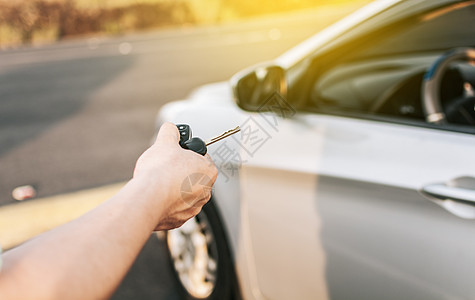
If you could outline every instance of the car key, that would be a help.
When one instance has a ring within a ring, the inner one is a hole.
[[[178,124],[176,125],[179,131],[180,139],[179,143],[182,148],[184,148],[184,143],[189,140],[192,136],[192,132],[190,126],[186,124]]]
[[[207,146],[212,144],[227,137],[240,131],[240,127],[239,126],[220,135],[205,142],[201,139],[197,137],[191,138],[191,129],[188,125],[184,124],[177,125],[180,133],[180,145],[182,148],[191,150],[204,156],[207,152]],[[184,139],[187,137],[191,139],[186,140],[182,144],[182,138]]]
[[[220,135],[205,142],[205,145],[208,146],[214,143],[230,136],[240,131],[240,126],[238,126],[233,129],[227,131]]]

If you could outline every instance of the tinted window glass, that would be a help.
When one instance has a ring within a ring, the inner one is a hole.
[[[311,95],[311,105],[319,110],[339,112],[348,111],[387,115],[416,119],[424,119],[421,103],[421,89],[422,77],[426,70],[443,52],[456,47],[475,47],[475,0],[447,6],[420,16],[415,17],[385,29],[383,33],[379,33],[378,38],[366,42],[359,47],[352,48],[347,46],[348,54],[340,58],[338,62],[319,75]],[[443,101],[448,101],[459,96],[463,93],[462,85],[468,81],[475,87],[475,67],[468,67],[460,65],[455,65],[447,72],[442,84],[444,88]]]
[[[427,14],[418,18],[419,22],[414,25],[403,29],[394,36],[390,37],[381,41],[360,55],[370,56],[402,53],[441,50],[445,50],[456,47],[473,46],[475,37],[475,1],[469,1],[448,6]]]

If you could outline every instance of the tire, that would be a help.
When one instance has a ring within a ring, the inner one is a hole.
[[[176,281],[180,294],[187,300],[215,300],[240,299],[237,287],[233,264],[223,227],[214,203],[210,200],[203,208],[201,212],[195,217],[191,219],[181,227],[167,232],[166,236],[167,252],[173,276]]]

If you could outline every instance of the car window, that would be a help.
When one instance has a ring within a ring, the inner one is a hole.
[[[422,79],[427,68],[445,51],[459,47],[475,47],[475,27],[472,22],[475,18],[475,1],[467,1],[447,6],[410,18],[386,28],[376,36],[355,46],[345,45],[346,53],[341,55],[329,66],[322,67],[322,72],[317,76],[310,93],[309,106],[322,112],[343,113],[353,112],[382,116],[389,116],[415,120],[425,120],[421,103],[421,89]],[[464,85],[468,82],[475,87],[475,67],[465,63],[452,64],[442,80],[442,102],[446,103],[464,94]]]

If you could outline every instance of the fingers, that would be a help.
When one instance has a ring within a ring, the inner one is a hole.
[[[178,145],[179,143],[179,133],[178,128],[174,124],[167,122],[160,127],[160,128],[159,132],[157,136],[156,142],[164,143],[169,144],[173,144]]]

